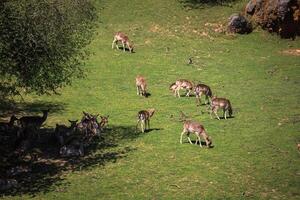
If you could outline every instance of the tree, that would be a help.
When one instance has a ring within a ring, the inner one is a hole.
[[[10,95],[16,95],[21,91],[26,93],[47,94],[57,93],[57,89],[72,83],[73,78],[84,77],[83,68],[84,60],[87,58],[88,52],[85,48],[91,41],[97,17],[95,8],[90,0],[1,0],[0,5],[0,97],[4,98]]]

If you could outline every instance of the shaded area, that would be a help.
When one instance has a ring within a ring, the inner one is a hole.
[[[224,6],[231,6],[230,2],[231,3],[235,1],[236,0],[179,0],[179,1],[183,6],[184,8],[189,9],[200,9],[208,5],[209,6],[223,5]]]
[[[85,146],[85,151],[84,156],[70,157],[66,158],[60,156],[59,152],[60,146],[56,140],[53,128],[43,128],[39,131],[41,138],[35,138],[19,140],[14,134],[4,132],[0,132],[0,175],[1,179],[9,179],[17,181],[17,185],[9,189],[0,191],[0,195],[19,195],[28,194],[34,196],[38,193],[43,192],[47,192],[56,190],[62,183],[66,186],[61,175],[74,171],[80,171],[92,167],[100,165],[104,165],[108,162],[115,162],[119,159],[125,157],[131,151],[136,149],[129,147],[119,147],[118,145],[121,140],[126,139],[133,139],[139,136],[139,133],[135,133],[135,127],[125,126],[111,126],[110,129],[104,130],[98,138],[94,138],[89,144]],[[23,152],[18,150],[23,146],[29,140],[29,144]]]
[[[64,108],[68,105],[67,104],[59,102],[59,103],[48,102],[42,101],[37,101],[32,103],[24,102],[20,102],[16,103],[16,102],[5,101],[1,101],[0,104],[0,117],[8,117],[14,114],[15,115],[28,115],[33,112],[40,113],[41,113],[41,110],[45,110],[49,108],[50,108],[50,113],[60,113],[66,109]]]

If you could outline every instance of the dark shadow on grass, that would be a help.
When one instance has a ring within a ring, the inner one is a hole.
[[[221,116],[218,117],[221,119],[226,120],[236,118],[233,116],[229,117],[229,116],[225,118],[227,119],[224,118],[226,117]]]
[[[205,8],[207,6],[230,6],[231,8],[231,3],[235,2],[237,0],[179,0],[179,1],[183,6],[186,9],[198,9]]]
[[[146,130],[145,129],[145,133],[150,133],[148,132],[159,130],[164,130],[160,128],[151,128]]]
[[[61,103],[57,103],[41,101],[33,102],[35,103],[19,102],[20,103],[5,101],[1,101],[0,104],[0,117],[8,117],[14,114],[15,115],[19,115],[23,116],[33,114],[31,113],[38,114],[36,115],[41,114],[41,111],[46,109],[50,109],[50,113],[62,113],[67,105],[68,104]]]
[[[128,52],[130,52],[129,48],[125,47],[125,51]],[[124,50],[123,47],[119,47],[118,49],[123,51]],[[131,53],[135,53],[134,49]]]
[[[80,157],[63,158],[59,154],[60,147],[54,136],[54,128],[42,128],[39,132],[42,138],[30,138],[16,139],[16,133],[0,132],[0,179],[14,179],[18,182],[17,186],[7,190],[1,191],[0,196],[9,195],[15,196],[24,195],[24,194],[34,196],[38,193],[46,193],[51,191],[57,192],[68,185],[61,181],[64,173],[68,173],[72,171],[80,171],[97,166],[103,166],[109,162],[115,162],[119,159],[126,157],[128,153],[135,150],[135,148],[129,147],[119,147],[119,142],[124,139],[133,139],[140,136],[140,134],[135,132],[135,127],[125,126],[112,126],[108,129],[105,129],[101,136],[92,140],[92,142],[85,146],[84,156]],[[7,172],[17,166],[24,166],[31,170],[15,175]],[[29,144],[24,152],[18,151],[24,142],[29,140]]]

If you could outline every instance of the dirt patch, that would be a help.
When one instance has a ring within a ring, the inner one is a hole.
[[[287,55],[298,56],[300,56],[300,49],[286,49],[288,50],[284,50],[280,53]]]

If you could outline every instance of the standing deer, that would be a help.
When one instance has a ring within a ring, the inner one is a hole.
[[[119,47],[117,43],[120,41],[122,44],[124,53],[126,51],[125,46],[125,44],[128,48],[131,54],[133,51],[133,45],[129,40],[128,36],[121,32],[117,32],[114,37],[112,44],[112,48],[113,50],[115,45],[119,50]]]
[[[230,118],[232,115],[232,108],[231,104],[229,100],[224,98],[217,98],[216,96],[212,97],[211,102],[211,110],[210,115],[212,119],[212,111],[215,114],[219,121],[220,119],[217,113],[218,109],[221,108],[223,109],[223,116],[226,120],[227,119],[226,112],[227,111],[229,115]]]
[[[151,108],[153,109],[143,110],[138,112],[138,117],[137,115],[138,121],[137,120],[136,131],[139,124],[141,125],[141,129],[144,134],[145,129],[146,131],[148,126],[148,131],[150,128],[150,119],[153,115],[155,111],[155,109]]]
[[[147,97],[146,89],[147,85],[145,77],[144,77],[140,75],[139,74],[136,78],[136,85],[137,91],[137,95],[141,95]]]
[[[204,93],[205,97],[205,104],[207,104],[206,100],[207,101],[209,102],[207,103],[210,103],[209,100],[210,102],[209,97],[211,100],[212,96],[212,92],[209,86],[208,86],[204,84],[197,84],[194,89],[194,93],[195,93],[198,104],[199,106],[201,103],[201,97]]]
[[[176,84],[175,95],[176,97],[176,93],[179,98],[180,96],[180,92],[179,94],[180,89],[186,89],[187,93],[186,92],[186,96],[189,96],[191,91],[192,91],[193,87],[193,86],[192,82],[189,81],[185,79],[180,79],[176,81],[175,84]]]
[[[22,117],[18,120],[20,124],[21,128],[21,134],[26,128],[28,132],[28,128],[32,130],[30,131],[36,132],[39,138],[40,138],[40,135],[38,131],[42,125],[46,120],[48,115],[48,112],[51,110],[49,109],[45,110],[42,110],[43,114],[43,116],[42,117],[38,116],[26,116]],[[19,137],[19,134],[18,135]]]
[[[182,134],[181,132],[180,142],[182,145],[182,139],[184,134],[186,134],[188,138],[189,143],[192,144],[193,144],[189,136],[190,133],[195,133],[195,134],[197,137],[195,144],[196,146],[198,141],[199,141],[200,148],[201,146],[202,148],[201,140],[200,136],[202,136],[204,139],[208,148],[212,145],[212,141],[210,137],[207,134],[204,128],[200,123],[191,121],[189,120],[184,120],[183,129]]]
[[[12,115],[9,122],[0,122],[0,131],[7,131],[13,128],[14,122],[19,119],[14,115]]]

